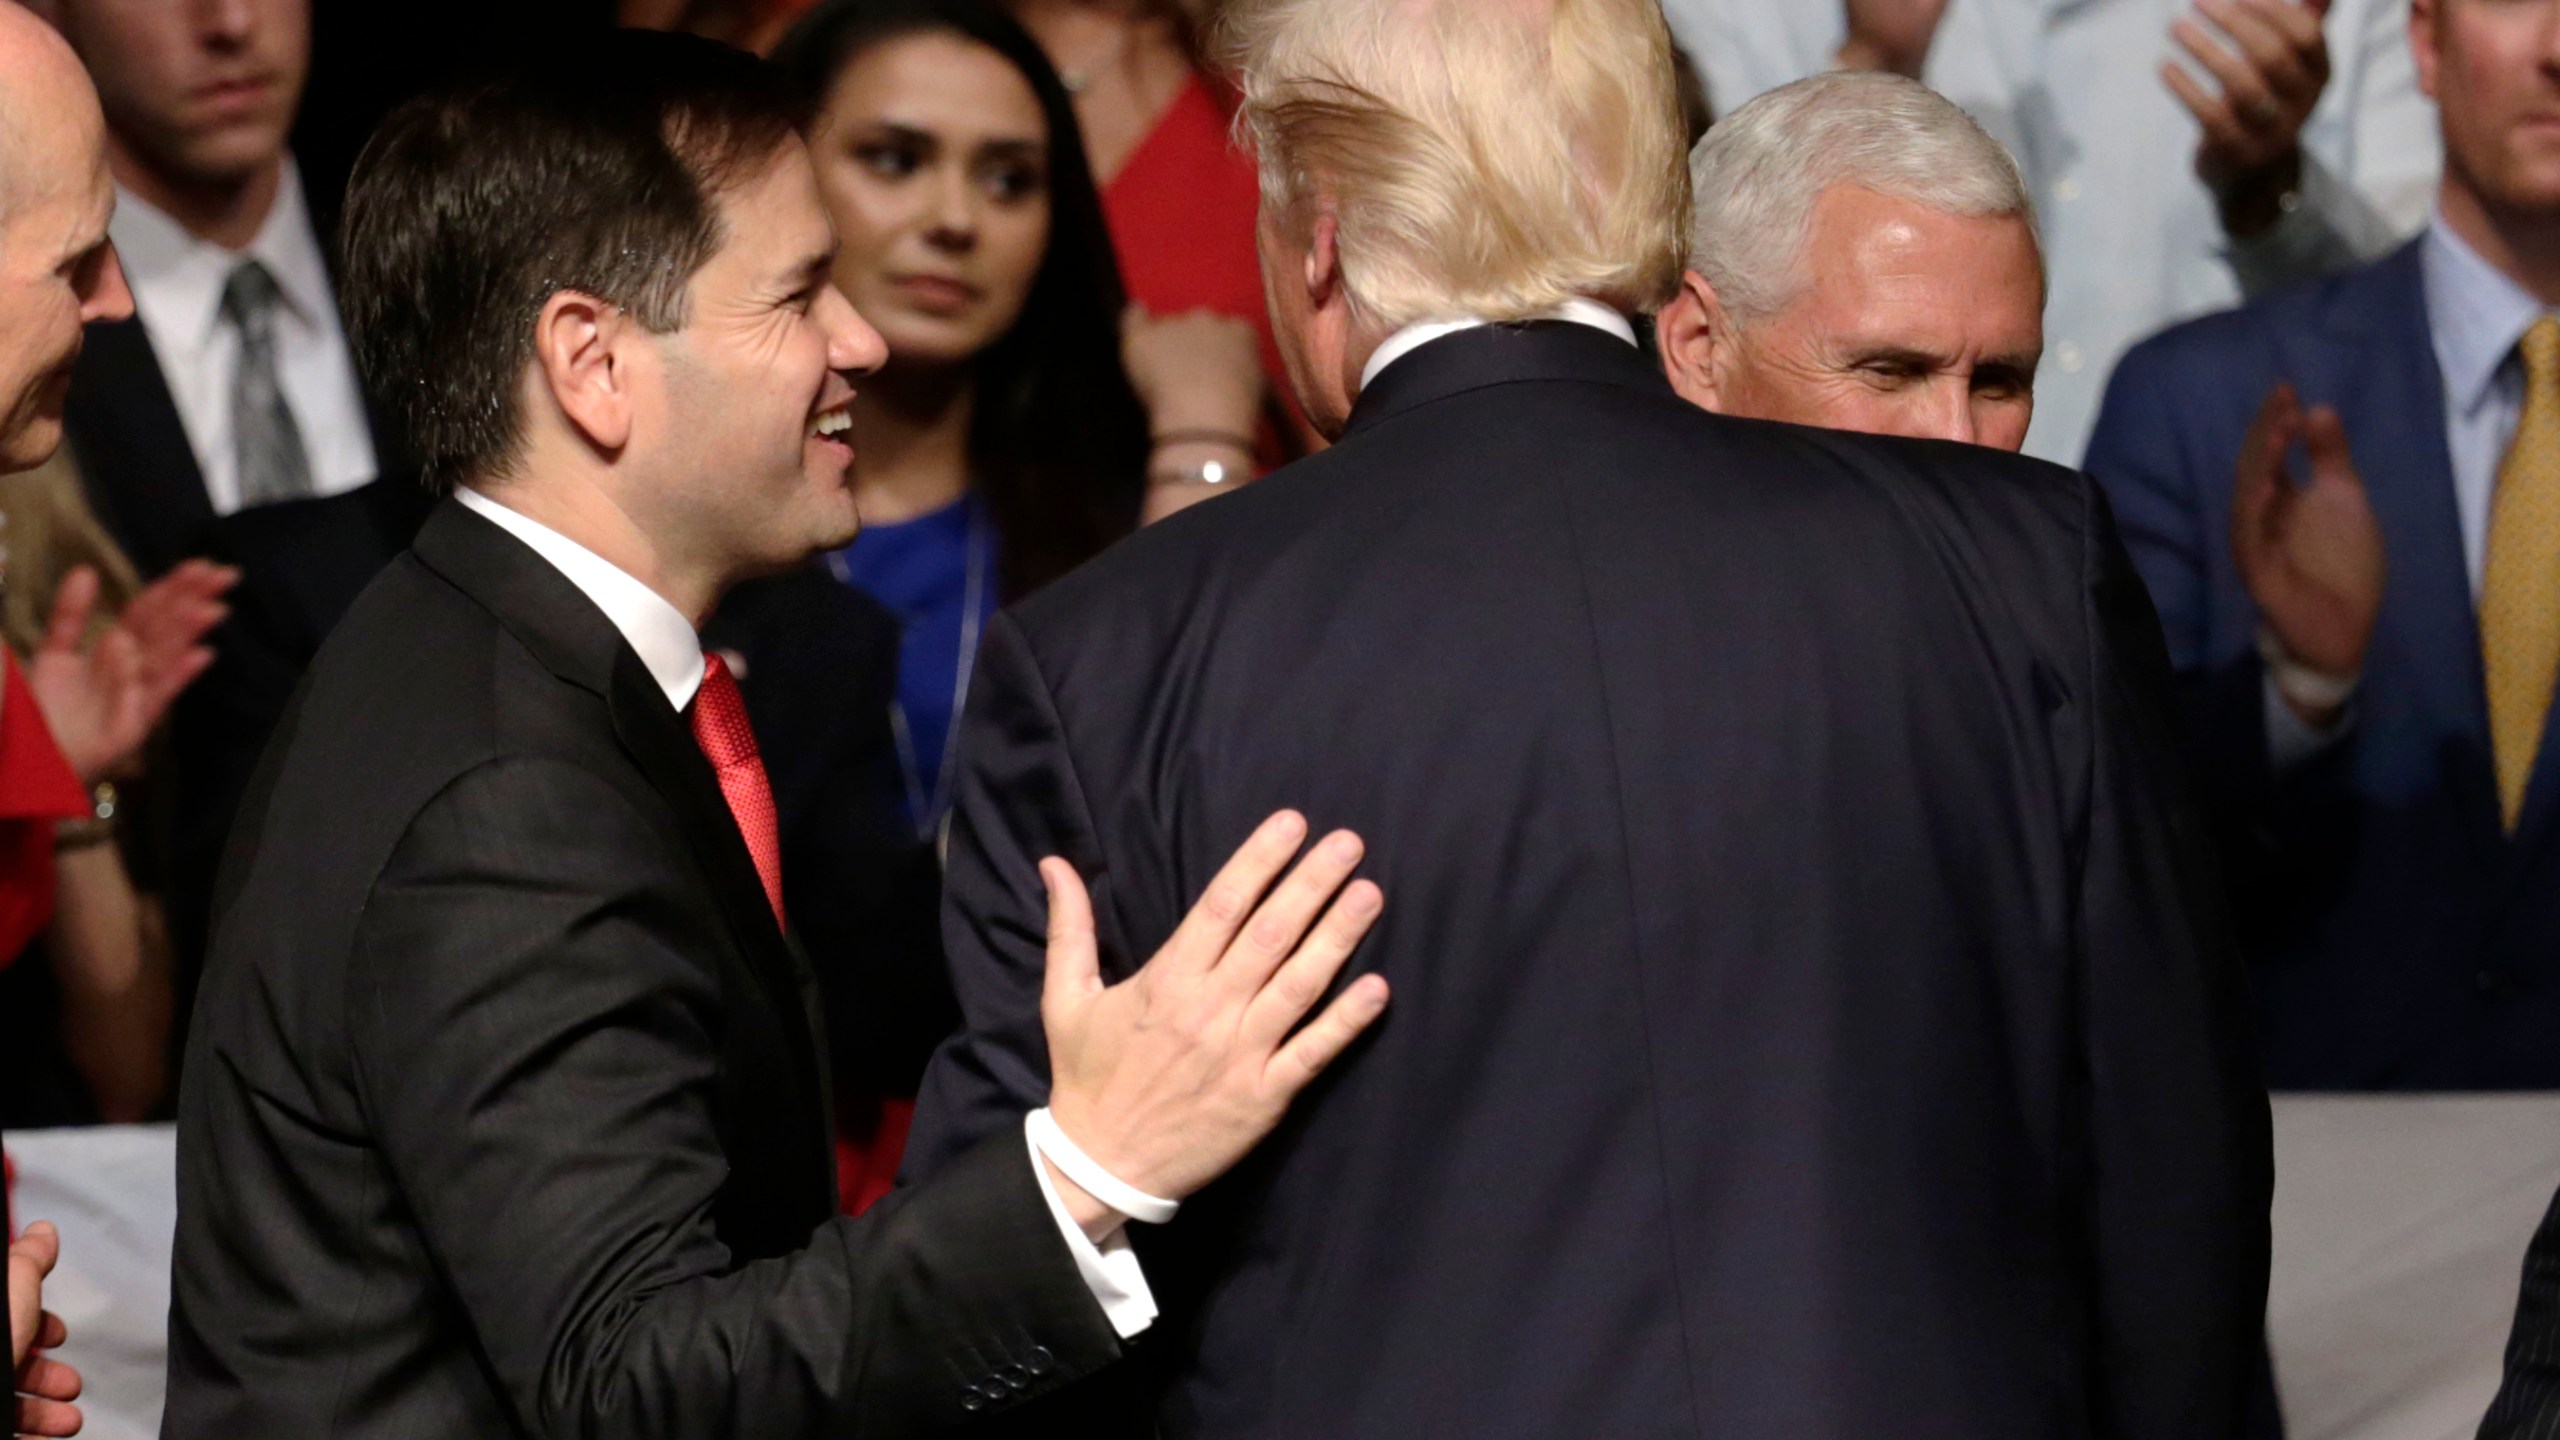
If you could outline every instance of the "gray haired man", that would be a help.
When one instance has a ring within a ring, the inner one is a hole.
[[[1761,95],[1718,124],[1691,154],[1694,206],[1689,269],[1679,295],[1656,317],[1662,364],[1679,394],[1710,411],[1872,433],[1939,438],[2017,451],[2027,437],[2043,340],[2045,271],[2032,212],[2013,159],[1962,110],[1917,82],[1886,74],[1839,72],[1806,79]]]

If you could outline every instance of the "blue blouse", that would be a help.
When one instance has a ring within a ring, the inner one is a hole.
[[[935,833],[952,803],[953,743],[980,632],[998,606],[999,580],[995,538],[985,502],[972,495],[936,511],[896,524],[866,524],[853,544],[827,556],[835,577],[877,599],[899,619],[903,630],[893,723],[897,730],[906,814],[922,839]]]

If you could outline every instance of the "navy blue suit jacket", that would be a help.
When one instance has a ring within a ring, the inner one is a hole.
[[[2560,763],[2547,743],[2518,834],[2505,836],[2493,779],[2480,644],[2448,454],[2442,385],[2428,322],[2417,245],[2375,264],[2170,330],[2131,351],[2113,379],[2086,463],[2114,502],[2131,555],[2151,590],[2181,682],[2190,743],[2232,857],[2243,943],[2253,959],[2270,1083],[2296,1089],[2560,1088]],[[2255,609],[2237,573],[2228,538],[2236,458],[2261,399],[2279,380],[2340,411],[2388,551],[2388,581],[2351,736],[2317,759],[2278,776],[2268,764]]]
[[[1138,1241],[1165,1313],[1146,1345],[1169,1440],[1585,1440],[2233,1436],[2257,1365],[2267,1263],[2268,1110],[2249,1046],[2242,977],[2183,792],[2155,623],[2093,488],[2068,471],[1986,451],[1723,420],[1677,400],[1639,351],[1578,325],[1473,330],[1422,346],[1367,387],[1341,444],[1245,490],[1143,531],[991,623],[965,730],[945,935],[968,1027],[928,1072],[909,1167],[933,1175],[1046,1099],[1040,856],[1062,854],[1089,875],[1114,977],[1151,955],[1250,827],[1283,804],[1362,834],[1389,906],[1356,962],[1396,987],[1391,1012],[1246,1164]]]

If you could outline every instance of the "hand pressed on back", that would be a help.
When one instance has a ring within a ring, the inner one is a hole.
[[[1237,1163],[1275,1127],[1297,1094],[1381,1015],[1388,1001],[1388,984],[1373,974],[1354,981],[1315,1020],[1300,1027],[1383,910],[1384,896],[1374,882],[1350,879],[1364,852],[1359,837],[1339,831],[1317,845],[1274,887],[1308,833],[1304,818],[1286,811],[1266,821],[1219,874],[1171,939],[1139,973],[1114,986],[1101,982],[1091,900],[1070,864],[1051,858],[1040,867],[1050,895],[1050,940],[1042,1008],[1053,1074],[1051,1113],[1068,1137],[1120,1181],[1163,1199],[1184,1199]],[[1061,1194],[1088,1231],[1108,1232],[1121,1218],[1057,1174]]]

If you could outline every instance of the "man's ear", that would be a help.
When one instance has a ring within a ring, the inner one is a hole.
[[[1304,280],[1311,312],[1321,312],[1340,293],[1342,282],[1338,244],[1338,221],[1329,203],[1320,204],[1313,220],[1305,265]]]
[[[633,427],[633,370],[628,348],[639,331],[620,308],[578,291],[560,291],[547,301],[535,322],[534,336],[535,361],[540,385],[569,425],[597,450],[618,453],[630,440]]]
[[[2437,99],[2437,73],[2440,57],[2437,20],[2442,0],[2412,0],[2408,21],[2408,37],[2421,90],[2431,100]]]
[[[1698,271],[1685,272],[1678,295],[1657,314],[1655,322],[1656,345],[1667,380],[1681,397],[1706,410],[1720,412],[1719,375],[1731,342],[1728,319],[1712,286]]]

